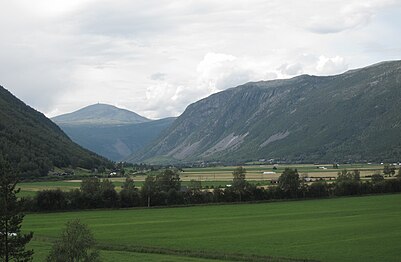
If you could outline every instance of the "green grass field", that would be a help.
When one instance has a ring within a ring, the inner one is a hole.
[[[250,259],[252,255],[315,259],[323,261],[400,261],[401,253],[399,247],[401,240],[401,194],[386,195],[315,200],[251,204],[201,206],[177,208],[109,210],[37,214],[28,214],[24,221],[24,230],[34,231],[35,238],[30,245],[36,250],[35,261],[43,261],[51,245],[51,240],[59,234],[66,221],[79,218],[90,226],[99,244],[104,261],[178,261],[209,261],[186,256],[202,252],[209,254],[225,254],[238,253]],[[146,253],[137,253],[142,247],[162,254]],[[164,254],[164,250],[174,250],[181,253],[173,256]]]

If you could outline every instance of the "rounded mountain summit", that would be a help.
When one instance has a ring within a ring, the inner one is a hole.
[[[137,113],[124,109],[119,108],[112,105],[98,103],[85,107],[74,112],[65,114],[51,118],[54,122],[60,125],[118,125],[135,124],[147,122],[151,121],[151,120],[137,114]]]

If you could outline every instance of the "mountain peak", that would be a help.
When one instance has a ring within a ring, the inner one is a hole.
[[[96,104],[90,105],[73,112],[54,117],[52,120],[56,123],[60,125],[120,125],[141,123],[150,121],[150,120],[134,112],[111,105],[107,104],[98,103]]]

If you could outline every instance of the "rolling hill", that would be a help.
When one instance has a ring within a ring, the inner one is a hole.
[[[47,175],[48,171],[55,167],[80,167],[89,169],[101,166],[112,166],[111,162],[83,148],[71,141],[59,127],[41,113],[33,109],[25,104],[0,85],[0,157],[7,159],[22,177],[34,177]]]
[[[150,120],[133,112],[113,106],[104,104],[95,104],[71,113],[52,118],[53,121],[60,126],[67,135],[75,142],[82,146],[114,161],[121,161],[132,154],[138,151],[158,137],[160,133],[172,124],[175,118],[168,118],[157,120]]]
[[[254,82],[249,83],[217,93],[188,106],[186,110],[160,138],[128,159],[132,162],[144,161],[149,162],[240,161],[262,159],[272,159],[295,162],[374,161],[401,161],[401,61],[392,61],[378,64],[332,76],[319,76],[303,75],[289,79]]]

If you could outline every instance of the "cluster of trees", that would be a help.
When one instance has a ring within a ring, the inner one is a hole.
[[[117,192],[113,183],[109,179],[89,178],[83,180],[80,189],[64,192],[60,190],[47,190],[38,192],[35,197],[26,200],[26,209],[32,211],[43,211],[100,208],[116,208],[137,207],[209,203],[252,201],[257,201],[277,199],[312,198],[383,193],[401,192],[401,175],[393,179],[386,179],[380,174],[373,175],[371,181],[362,181],[358,170],[349,171],[345,170],[339,172],[336,182],[317,181],[312,183],[306,183],[300,176],[296,169],[285,169],[278,180],[278,185],[266,188],[258,187],[246,180],[246,171],[243,167],[239,167],[233,171],[233,181],[231,187],[210,189],[202,189],[199,181],[191,181],[187,187],[181,187],[181,182],[178,170],[166,169],[156,176],[147,176],[144,183],[140,189],[136,187],[134,182],[131,178],[127,178],[119,192]]]

